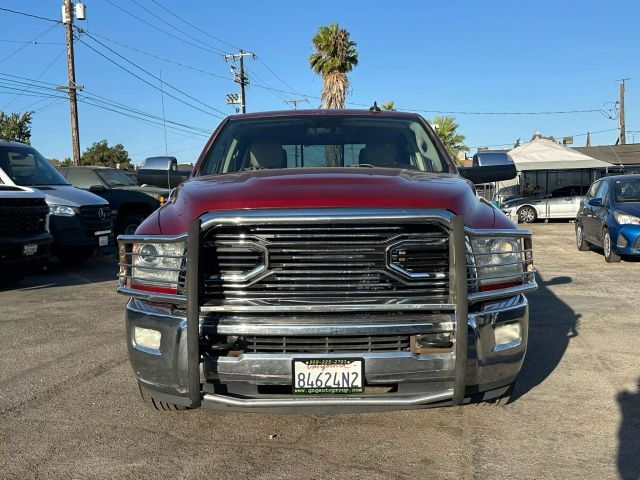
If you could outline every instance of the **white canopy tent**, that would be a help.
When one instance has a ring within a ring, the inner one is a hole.
[[[558,170],[581,169],[607,168],[611,166],[609,163],[596,159],[547,139],[539,139],[523,144],[513,149],[508,152],[515,164],[518,171],[539,170]]]

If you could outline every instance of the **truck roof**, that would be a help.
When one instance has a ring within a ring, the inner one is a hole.
[[[362,109],[302,109],[298,110],[284,110],[256,112],[228,116],[229,120],[254,118],[277,117],[286,117],[320,115],[349,115],[372,116],[380,116],[396,118],[409,118],[413,119],[420,118],[419,114],[410,112],[388,111],[374,111]]]
[[[16,146],[23,147],[25,146],[30,147],[31,145],[15,141],[7,140],[0,137],[0,146]]]

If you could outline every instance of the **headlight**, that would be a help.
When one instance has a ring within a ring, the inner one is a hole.
[[[637,217],[633,215],[631,215],[621,211],[614,211],[614,217],[618,223],[622,225],[627,224],[640,224],[640,218]]]
[[[515,282],[521,282],[523,279],[524,267],[522,250],[520,240],[515,238],[501,237],[471,237],[471,246],[474,258],[473,266],[480,285],[497,284]]]
[[[76,209],[72,207],[63,205],[51,205],[50,203],[49,207],[51,215],[70,217],[76,215]]]
[[[177,284],[184,256],[186,244],[183,241],[178,243],[146,243],[134,244],[132,254],[132,276],[134,282],[150,282],[155,285],[160,283],[175,287]]]

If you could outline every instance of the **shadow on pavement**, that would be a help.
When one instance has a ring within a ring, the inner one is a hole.
[[[17,283],[0,286],[0,292],[14,290],[31,290],[55,287],[89,284],[115,280],[118,272],[117,259],[113,252],[107,252],[96,254],[80,265],[65,265],[54,257],[48,263],[43,271],[33,272]]]
[[[530,307],[529,334],[527,351],[524,363],[511,397],[511,402],[515,401],[544,381],[556,368],[563,356],[569,344],[570,339],[578,335],[579,320],[580,315],[575,313],[568,305],[554,294],[548,287],[556,285],[571,283],[571,277],[557,277],[546,281],[538,274],[538,290],[528,296]]]
[[[620,428],[618,434],[618,447],[617,464],[620,477],[624,480],[638,480],[640,477],[640,376],[637,381],[637,391],[635,392],[625,390],[618,394],[617,399],[622,417]]]

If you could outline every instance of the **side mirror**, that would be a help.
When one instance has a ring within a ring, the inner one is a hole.
[[[482,166],[474,167],[469,167],[457,168],[460,175],[475,184],[479,184],[514,179],[517,175],[517,171],[515,166],[512,162],[511,164]]]
[[[505,152],[484,151],[476,153],[473,157],[472,167],[458,168],[460,175],[466,178],[475,184],[479,184],[514,179],[517,175],[517,170],[511,157]]]
[[[601,198],[593,198],[588,201],[588,205],[594,207],[601,207],[603,203]]]
[[[107,189],[104,185],[100,185],[99,184],[95,185],[92,185],[88,190],[94,193],[101,193],[107,191]]]

